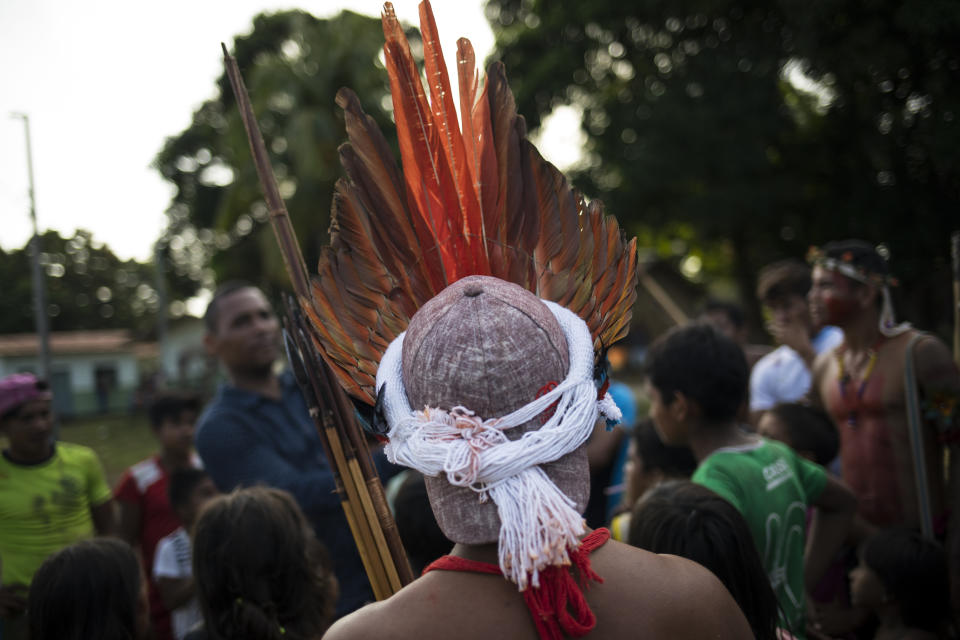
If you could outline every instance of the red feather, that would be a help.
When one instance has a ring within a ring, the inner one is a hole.
[[[457,119],[453,94],[442,53],[434,17],[429,3],[421,3],[420,10],[426,76],[431,98],[432,113],[439,138],[441,157],[447,162],[457,197],[456,202],[448,202],[445,214],[452,224],[452,234],[461,234],[464,254],[458,255],[458,263],[471,274],[489,274],[489,267],[483,247],[482,224],[479,201],[473,187],[462,135]]]

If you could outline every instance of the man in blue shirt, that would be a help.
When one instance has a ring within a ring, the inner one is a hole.
[[[258,288],[243,282],[232,282],[219,287],[204,316],[206,327],[205,344],[208,352],[216,356],[225,369],[230,381],[222,385],[200,418],[196,434],[196,448],[210,476],[221,491],[227,492],[239,486],[265,485],[285,490],[293,495],[329,551],[340,586],[337,616],[344,615],[373,600],[373,595],[335,489],[335,482],[314,424],[297,384],[289,371],[278,373],[280,330],[278,319],[266,297]],[[384,460],[379,452],[374,458],[380,468]]]

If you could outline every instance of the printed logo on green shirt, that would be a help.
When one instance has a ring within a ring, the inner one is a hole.
[[[767,484],[766,485],[767,492],[771,490],[794,477],[793,471],[784,458],[780,457],[773,463],[763,468],[762,472]]]

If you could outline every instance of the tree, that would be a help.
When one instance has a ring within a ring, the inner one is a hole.
[[[489,0],[488,12],[520,109],[535,127],[558,104],[572,104],[582,110],[588,160],[573,175],[576,185],[599,199],[649,246],[679,247],[663,237],[684,239],[678,249],[700,255],[707,276],[735,276],[743,301],[753,302],[754,275],[761,264],[784,255],[802,257],[810,244],[853,236],[885,242],[910,298],[912,317],[932,327],[948,314],[947,242],[960,185],[955,154],[959,59],[956,47],[960,7],[946,2],[847,2],[695,0],[558,4],[534,0]],[[903,228],[907,219],[917,220],[919,228]]]
[[[154,265],[119,260],[109,248],[94,241],[91,232],[78,230],[72,238],[63,238],[55,231],[48,231],[41,236],[41,258],[47,293],[47,311],[51,331],[110,329],[133,329],[141,336],[151,333],[155,327],[159,301],[155,287],[156,279]],[[24,248],[6,252],[0,249],[0,281],[4,282],[4,294],[0,299],[0,333],[26,333],[35,331],[30,260],[29,242]],[[189,285],[181,280],[172,279],[168,285],[175,297],[186,297],[190,291]]]
[[[234,52],[272,158],[273,168],[308,264],[316,264],[321,246],[327,243],[327,230],[334,183],[341,173],[337,148],[346,139],[342,117],[333,100],[338,88],[349,85],[361,96],[366,110],[383,128],[389,124],[389,96],[385,73],[379,60],[383,39],[379,20],[346,11],[331,19],[318,19],[300,10],[257,15],[250,35],[236,38]],[[208,286],[215,280],[237,277],[261,284],[268,289],[285,288],[288,282],[271,228],[244,130],[225,72],[219,79],[217,96],[201,105],[188,129],[168,140],[154,162],[158,169],[177,189],[168,213],[167,242],[176,273],[188,275]]]

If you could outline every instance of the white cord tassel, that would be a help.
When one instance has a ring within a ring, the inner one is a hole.
[[[911,328],[911,323],[905,322],[898,324],[896,323],[890,291],[888,286],[882,286],[882,307],[879,319],[879,330],[882,335],[889,338],[902,334]]]
[[[550,565],[566,565],[570,563],[567,547],[576,548],[585,529],[583,520],[572,501],[559,490],[540,467],[532,467],[489,489],[489,493],[497,506],[501,524],[498,547],[500,568],[506,577],[517,584],[521,591],[530,586],[539,587],[539,571]]]
[[[557,387],[511,413],[496,419],[482,420],[465,407],[455,407],[449,412],[433,408],[415,412],[410,409],[403,384],[401,358],[403,333],[389,345],[377,373],[377,390],[385,384],[384,409],[390,430],[385,452],[390,461],[410,467],[434,478],[443,472],[452,485],[469,487],[480,494],[481,501],[492,497],[500,515],[499,560],[502,572],[522,590],[530,584],[539,587],[539,572],[547,566],[569,564],[567,548],[576,546],[586,527],[573,502],[562,493],[538,465],[558,459],[580,447],[590,436],[601,409],[605,415],[618,420],[620,412],[608,394],[598,403],[592,377],[593,363],[592,339],[585,323],[571,311],[544,300],[564,331],[571,359],[567,378]],[[502,431],[528,423],[557,402],[553,415],[537,430],[524,433],[519,439],[510,441]]]

